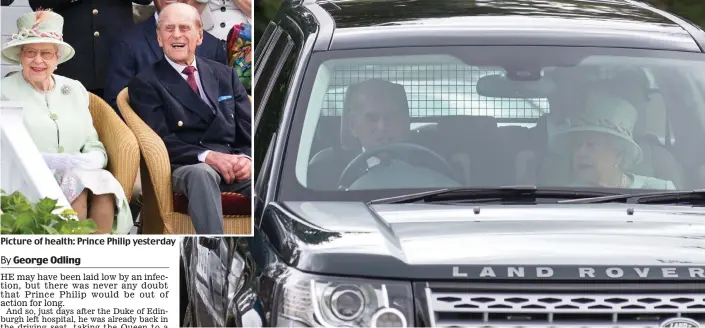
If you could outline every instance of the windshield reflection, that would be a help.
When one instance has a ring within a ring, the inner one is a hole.
[[[705,143],[705,118],[702,76],[694,73],[705,71],[701,56],[671,52],[618,49],[523,47],[449,47],[445,53],[400,54],[407,49],[369,50],[371,57],[345,57],[344,50],[326,60],[324,54],[307,75],[313,90],[296,110],[305,120],[301,134],[289,140],[299,152],[286,160],[296,172],[298,184],[308,190],[333,192],[386,191],[385,195],[402,194],[412,190],[462,187],[489,188],[517,185],[535,185],[541,187],[647,190],[681,190],[702,187],[705,181],[705,153],[700,147],[694,152],[684,146]],[[383,198],[377,193],[352,195],[366,199]]]

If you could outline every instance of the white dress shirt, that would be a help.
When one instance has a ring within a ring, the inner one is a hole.
[[[207,97],[203,88],[199,72],[197,68],[196,61],[195,56],[191,66],[196,67],[196,69],[194,72],[194,77],[196,81],[199,90],[199,94],[202,100],[213,110],[214,110]],[[188,79],[188,75],[184,74],[183,70],[188,66],[180,64],[174,62],[166,56],[165,57],[166,59],[175,70],[186,80]]]
[[[376,157],[372,156],[374,157],[369,157],[366,161],[368,165],[368,168],[371,168],[381,163],[381,160],[377,157]],[[362,150],[363,154],[366,150],[365,147],[362,147]]]

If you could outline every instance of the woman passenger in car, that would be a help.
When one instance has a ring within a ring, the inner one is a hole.
[[[578,186],[592,186],[608,188],[649,189],[671,190],[676,189],[672,181],[637,175],[628,170],[642,160],[642,150],[633,139],[633,131],[638,115],[636,109],[626,100],[610,95],[604,92],[598,92],[588,96],[584,112],[576,119],[569,120],[565,125],[560,127],[551,137],[548,145],[557,153],[572,153],[572,184]]]

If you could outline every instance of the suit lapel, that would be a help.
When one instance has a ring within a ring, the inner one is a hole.
[[[206,134],[213,135],[228,135],[230,131],[224,130],[223,124],[228,120],[224,117],[227,115],[219,106],[218,98],[220,95],[220,81],[216,73],[216,69],[208,62],[199,58],[196,62],[197,67],[203,88],[206,94],[206,98],[212,103],[215,110],[215,120],[210,121],[210,125],[206,131]]]
[[[197,60],[196,66],[199,73],[199,77],[205,93],[207,97],[210,101],[214,109],[218,112],[218,102],[217,100],[219,87],[219,82],[217,76],[211,67],[207,63],[202,60]],[[212,78],[204,79],[204,76],[208,76]]]
[[[158,76],[162,83],[169,91],[172,96],[176,99],[188,110],[196,114],[210,124],[214,116],[212,111],[199,95],[194,92],[183,77],[163,58],[162,58],[157,69]]]
[[[211,121],[206,133],[222,134],[221,130],[225,114],[221,111],[218,100],[219,94],[219,81],[216,73],[213,67],[208,63],[201,59],[196,62],[199,73],[199,77],[205,93],[210,102],[212,103],[215,110],[215,118]]]
[[[145,31],[145,37],[154,55],[158,58],[162,58],[164,55],[162,50],[158,43],[156,29],[156,20],[154,16],[153,16],[143,23],[143,27]]]

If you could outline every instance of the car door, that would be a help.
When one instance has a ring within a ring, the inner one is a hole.
[[[272,161],[276,156],[274,146],[281,129],[288,99],[292,93],[296,93],[298,89],[293,80],[298,65],[304,65],[306,56],[303,50],[303,45],[307,38],[306,32],[308,27],[300,26],[299,12],[291,11],[285,11],[278,15],[276,23],[271,23],[264,35],[269,39],[262,41],[266,48],[259,50],[260,65],[255,72],[256,93],[255,137],[254,153],[256,153],[254,166],[256,178],[255,187],[255,218],[259,217],[258,211],[263,207],[272,177]]]

